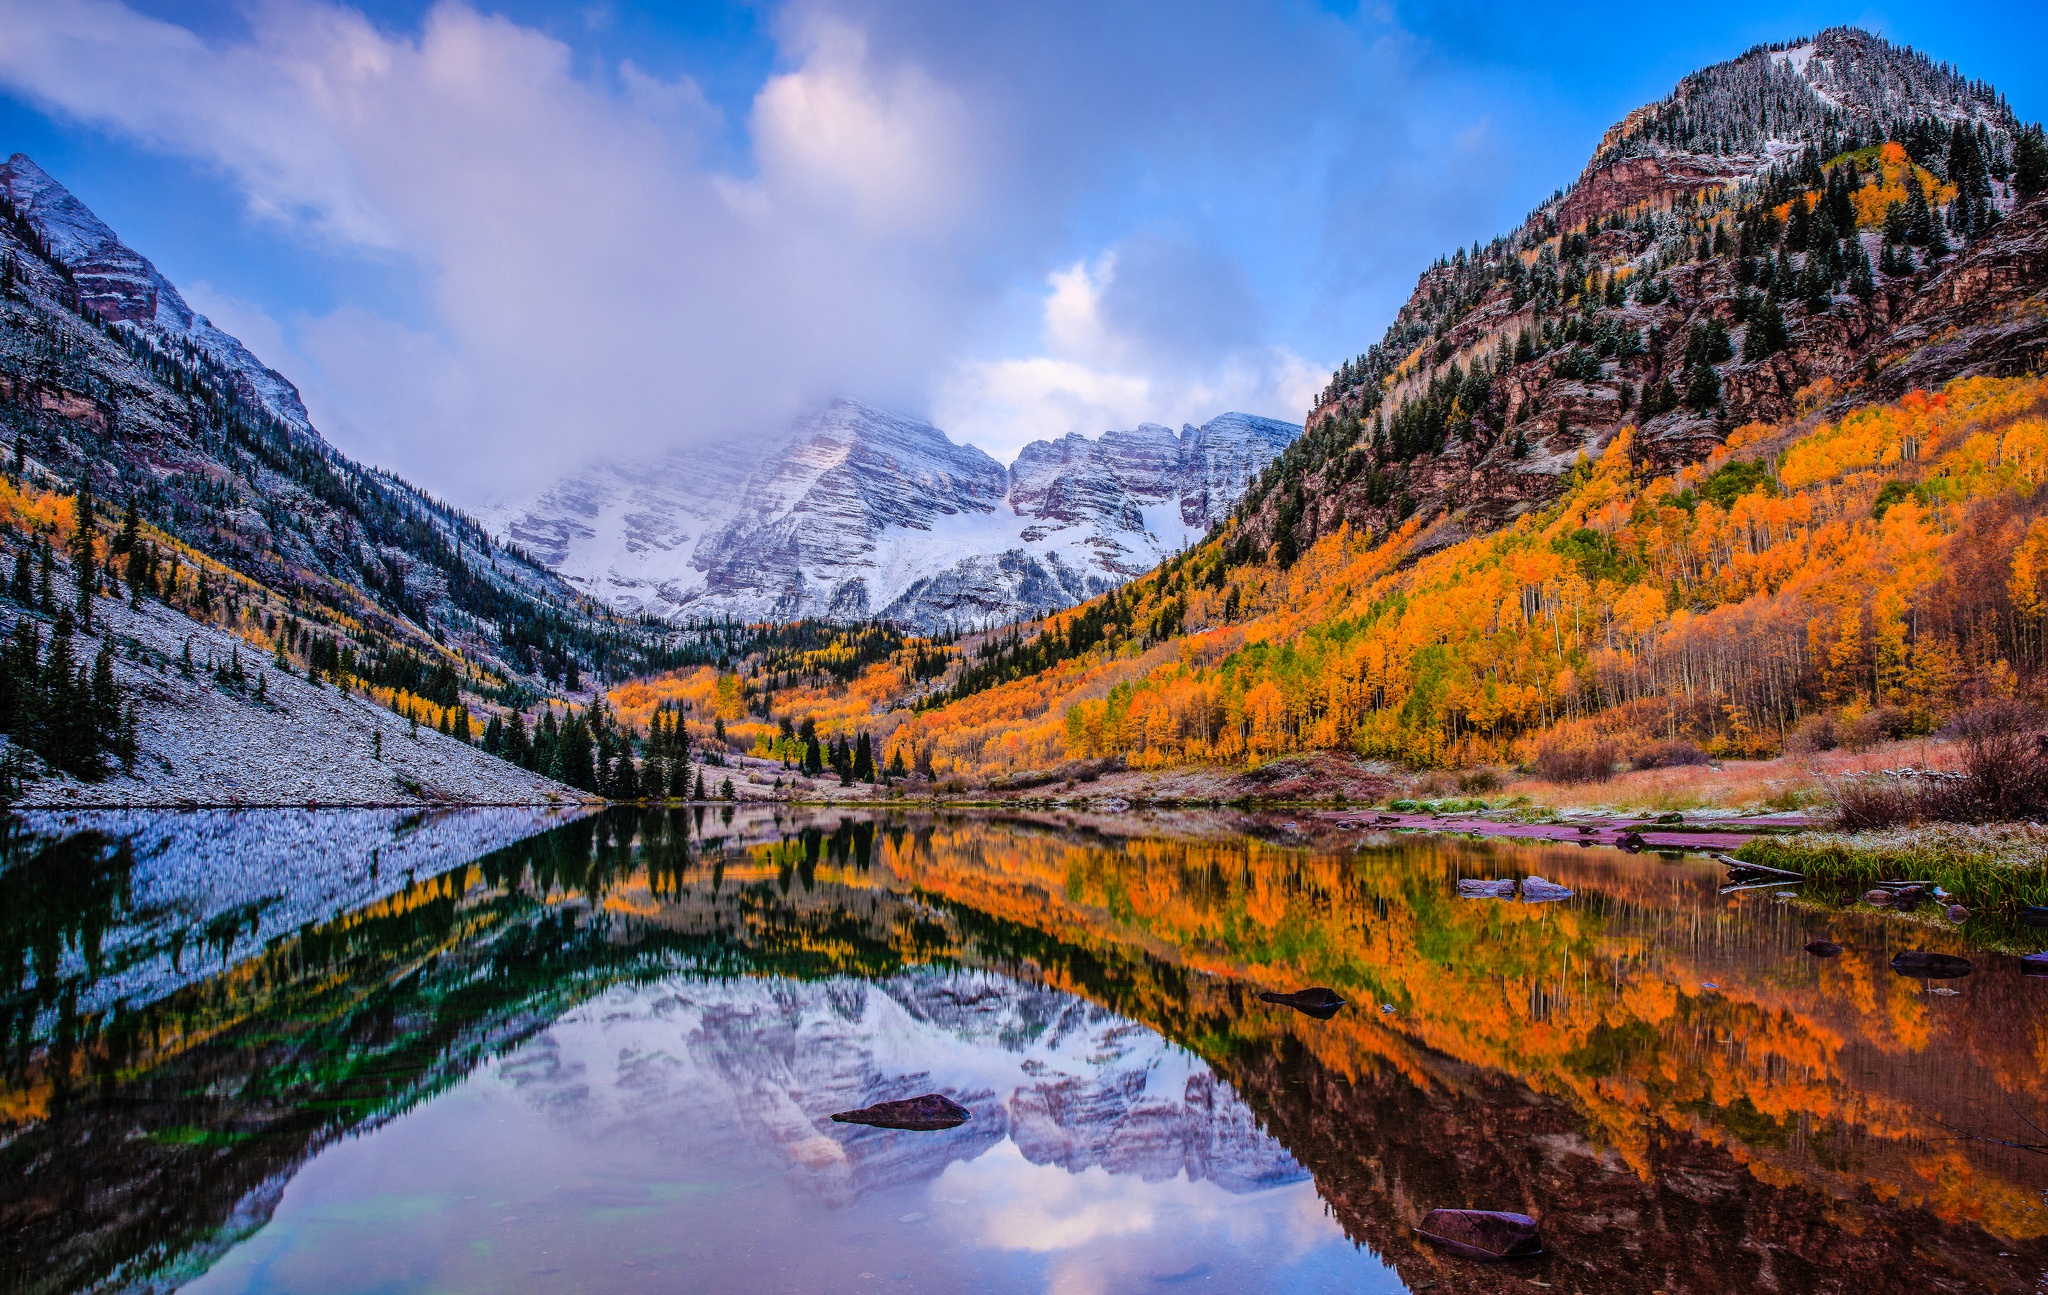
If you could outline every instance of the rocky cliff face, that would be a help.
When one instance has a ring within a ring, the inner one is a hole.
[[[1008,470],[977,448],[955,444],[935,426],[840,400],[763,445],[710,447],[646,463],[587,468],[531,501],[487,514],[502,533],[589,593],[625,609],[682,615],[886,617],[921,629],[996,620],[1071,605],[1148,569],[1219,521],[1253,478],[1300,433],[1294,425],[1235,412],[1177,434],[1161,425],[1032,443]]]
[[[1668,98],[1637,111],[1611,129],[1578,180],[1513,233],[1441,260],[1427,271],[1381,342],[1337,372],[1306,420],[1310,431],[1247,499],[1239,557],[1294,553],[1345,523],[1383,535],[1413,516],[1424,524],[1423,549],[1489,530],[1553,498],[1580,455],[1597,455],[1624,426],[1637,428],[1634,455],[1648,472],[1698,461],[1746,421],[1780,421],[1974,373],[2007,374],[2039,367],[2048,342],[2039,319],[2048,273],[2041,254],[2048,211],[2013,186],[2022,125],[1994,89],[1861,31],[1843,28],[1750,52],[1687,77]]]
[[[15,153],[0,169],[0,190],[40,233],[49,251],[71,270],[79,306],[99,318],[133,324],[161,338],[186,342],[211,358],[234,377],[241,394],[310,440],[319,439],[295,386],[255,357],[239,340],[215,327],[205,316],[194,313],[174,287],[146,257],[125,245],[111,228],[24,153]]]
[[[143,518],[284,597],[301,620],[316,606],[385,644],[401,644],[430,660],[450,660],[451,647],[509,680],[531,680],[569,654],[595,665],[620,626],[592,627],[598,614],[551,571],[496,543],[476,521],[386,473],[355,464],[319,437],[293,385],[188,306],[174,285],[53,177],[19,153],[0,168],[0,409],[8,458],[20,452],[30,483],[69,494],[87,479],[100,499],[117,507],[133,497]],[[655,636],[642,633],[629,653],[647,649]]]

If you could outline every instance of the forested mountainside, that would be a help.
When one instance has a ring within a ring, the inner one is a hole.
[[[13,569],[0,610],[0,722],[10,741],[0,762],[0,798],[17,794],[22,777],[57,771],[95,783],[86,800],[304,801],[526,800],[567,794],[558,780],[511,775],[484,753],[450,747],[384,753],[383,737],[428,728],[470,742],[494,718],[556,698],[579,703],[595,682],[724,656],[735,627],[703,625],[687,630],[611,614],[466,515],[389,474],[354,462],[321,439],[292,385],[190,307],[160,272],[28,157],[16,154],[0,170],[0,577]],[[594,757],[554,771],[552,719],[543,744],[512,751],[532,770],[595,791],[602,780]],[[624,739],[601,712],[569,726],[572,753]],[[80,796],[79,786],[47,782],[27,797]],[[321,700],[323,678],[355,695],[346,705]]]
[[[501,533],[595,598],[619,610],[687,617],[882,619],[924,632],[1037,616],[1101,593],[1199,540],[1233,507],[1251,481],[1302,431],[1298,425],[1232,412],[1177,433],[1160,425],[1031,443],[1010,468],[921,421],[842,399],[800,420],[784,436],[678,451],[648,462],[587,466],[529,501],[486,514]]]
[[[1860,32],[1840,30],[1751,53],[1699,75],[1612,130],[1586,172],[1513,234],[1438,262],[1379,344],[1337,372],[1293,445],[1210,540],[1106,597],[962,647],[939,663],[917,645],[817,712],[831,725],[876,729],[880,762],[1011,784],[1080,762],[1255,764],[1289,752],[1332,749],[1426,765],[1527,758],[1550,745],[1580,744],[1634,762],[1772,753],[1812,715],[1892,735],[1930,731],[1976,696],[2037,691],[2048,676],[2048,380],[2048,146],[1989,89]]]
[[[1686,78],[1671,95],[1612,127],[1577,182],[1537,208],[1516,231],[1437,261],[1378,343],[1337,371],[1307,418],[1308,434],[1264,476],[1239,509],[1239,561],[1276,551],[1282,563],[1345,524],[1383,535],[1412,516],[1436,525],[1429,544],[1488,531],[1559,495],[1572,466],[1632,425],[1637,456],[1663,470],[1699,460],[1746,421],[1782,421],[1821,405],[1835,410],[1968,374],[2011,374],[2035,369],[2048,342],[2048,323],[2027,309],[2044,250],[2038,224],[2005,227],[2016,205],[2048,184],[2040,129],[2023,127],[1995,90],[1860,31],[1845,28],[1751,52]]]

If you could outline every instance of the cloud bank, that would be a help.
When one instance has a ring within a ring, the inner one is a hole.
[[[1435,120],[1408,119],[1390,107],[1430,73],[1386,24],[1301,9],[1211,12],[1051,3],[1005,11],[913,0],[798,0],[771,11],[772,68],[738,109],[713,104],[687,70],[593,61],[557,36],[450,0],[404,30],[320,0],[263,0],[231,37],[206,36],[111,0],[0,0],[0,86],[54,116],[193,163],[234,187],[256,219],[285,227],[314,255],[375,261],[414,284],[420,310],[402,318],[360,302],[272,313],[201,284],[194,300],[304,386],[317,421],[339,445],[467,502],[534,487],[576,463],[754,434],[840,393],[924,414],[1004,458],[1029,439],[1152,421],[1201,421],[1231,408],[1298,419],[1333,361],[1371,341],[1423,256],[1444,243],[1438,220],[1400,222],[1400,205],[1456,220],[1470,183],[1431,161],[1445,148],[1485,151],[1477,113],[1440,84]]]

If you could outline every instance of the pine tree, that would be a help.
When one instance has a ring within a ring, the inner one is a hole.
[[[2048,190],[2048,136],[2044,136],[2043,127],[2037,124],[2023,128],[2015,142],[2013,186],[2019,200],[2024,201]]]
[[[112,544],[112,552],[119,555],[128,555],[134,553],[138,544],[141,521],[134,495],[131,492],[124,512],[120,528]]]
[[[707,800],[706,786],[701,766],[697,772],[694,786],[693,799],[697,801]]]
[[[71,556],[76,588],[75,608],[80,630],[89,635],[92,631],[93,600],[98,586],[98,562],[96,550],[96,525],[92,492],[88,478],[83,478],[74,500],[75,526],[71,544]]]
[[[1685,395],[1685,404],[1694,411],[1704,413],[1718,404],[1720,397],[1720,384],[1718,374],[1710,365],[1700,364],[1693,367],[1689,375]]]
[[[1748,325],[1744,340],[1742,356],[1744,364],[1757,362],[1784,349],[1788,340],[1787,331],[1781,308],[1775,294],[1767,294]]]
[[[36,594],[36,605],[45,615],[54,617],[56,613],[53,585],[54,559],[50,545],[46,540],[40,545]]]
[[[28,549],[24,547],[16,551],[13,576],[7,589],[10,600],[23,607],[31,607],[34,603],[34,593],[31,574],[31,564]]]

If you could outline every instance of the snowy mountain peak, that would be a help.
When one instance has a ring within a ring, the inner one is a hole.
[[[955,443],[930,423],[841,399],[749,450],[733,446],[676,452],[656,461],[587,468],[532,500],[491,514],[499,530],[594,596],[627,610],[767,618],[883,616],[921,629],[1002,619],[1073,604],[1150,568],[1221,520],[1256,474],[1301,432],[1297,425],[1233,412],[1177,434],[1161,424],[1031,443],[1008,470],[978,448]]]
[[[257,359],[240,341],[191,309],[176,288],[148,259],[125,244],[93,211],[25,154],[16,153],[0,166],[0,191],[34,229],[49,252],[71,272],[80,307],[104,319],[126,323],[162,337],[179,339],[203,352],[234,376],[245,398],[257,403],[302,436],[319,440],[295,385]]]

